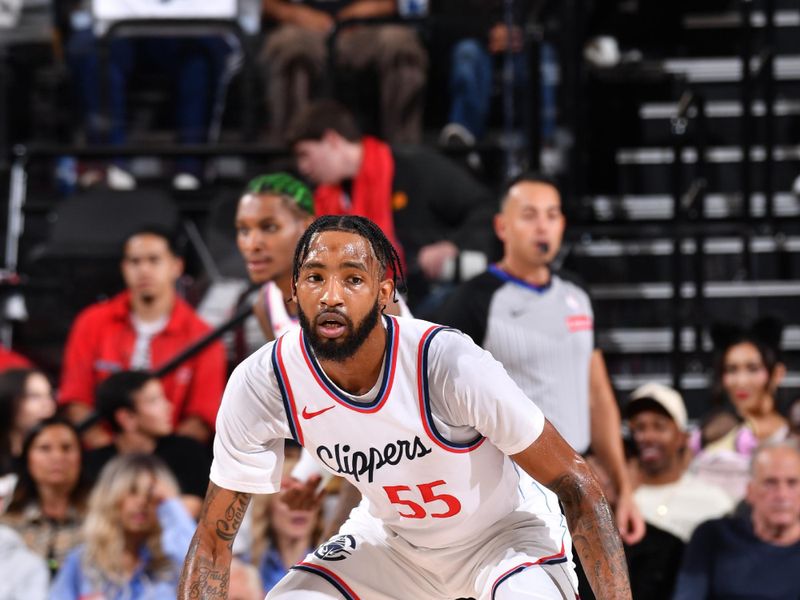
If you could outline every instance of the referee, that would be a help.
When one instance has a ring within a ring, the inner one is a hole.
[[[644,522],[634,502],[632,488],[626,470],[622,442],[620,413],[608,377],[602,353],[595,345],[591,299],[584,288],[565,274],[552,272],[550,265],[560,248],[565,226],[559,191],[551,181],[538,175],[526,174],[513,180],[505,189],[494,224],[496,232],[503,244],[503,258],[485,272],[459,286],[443,305],[433,320],[458,328],[498,359],[527,396],[533,399],[556,428],[577,452],[585,454],[590,448],[611,476],[618,493],[616,516],[621,535],[627,544],[637,543],[644,534]]]

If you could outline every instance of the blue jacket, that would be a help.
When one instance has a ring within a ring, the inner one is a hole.
[[[53,583],[50,593],[50,600],[78,600],[82,598],[92,598],[92,600],[174,600],[177,595],[177,585],[182,565],[196,527],[195,522],[184,508],[179,499],[171,499],[162,503],[157,509],[158,519],[162,528],[162,549],[173,564],[173,572],[169,578],[154,580],[147,571],[149,552],[145,547],[140,552],[140,565],[127,583],[121,585],[110,581],[104,581],[99,587],[84,569],[83,558],[85,547],[81,545],[68,555]]]

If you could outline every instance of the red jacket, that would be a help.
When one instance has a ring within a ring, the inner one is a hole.
[[[107,300],[83,309],[74,322],[65,348],[59,393],[59,403],[79,402],[93,407],[95,389],[98,383],[111,374],[129,367],[137,334],[130,319],[130,297],[127,291]],[[224,347],[220,342],[215,342],[161,379],[166,395],[173,404],[173,416],[175,425],[190,415],[199,416],[213,429],[225,382],[227,368]],[[150,350],[154,370],[206,333],[210,329],[183,299],[176,298],[175,306],[165,329],[152,339]]]
[[[1,345],[0,346],[0,373],[10,369],[16,369],[33,368],[33,364],[25,357]]]

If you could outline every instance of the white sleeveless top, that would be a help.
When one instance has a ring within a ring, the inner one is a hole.
[[[480,435],[462,444],[447,441],[436,429],[431,413],[427,376],[427,353],[431,340],[445,328],[424,322],[389,318],[387,322],[388,345],[380,388],[376,397],[368,403],[357,403],[330,381],[318,364],[302,332],[294,332],[279,339],[273,352],[273,366],[291,416],[290,421],[296,439],[332,473],[347,478],[369,501],[370,513],[412,544],[430,547],[442,547],[467,539],[508,514],[518,506],[517,489],[519,478],[510,459]]]

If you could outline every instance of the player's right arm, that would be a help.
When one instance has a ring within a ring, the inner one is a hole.
[[[198,525],[186,557],[178,588],[178,600],[202,599],[206,600],[228,598],[229,577],[233,543],[251,498],[251,494],[229,490],[218,486],[212,482],[208,488],[199,519]]]

